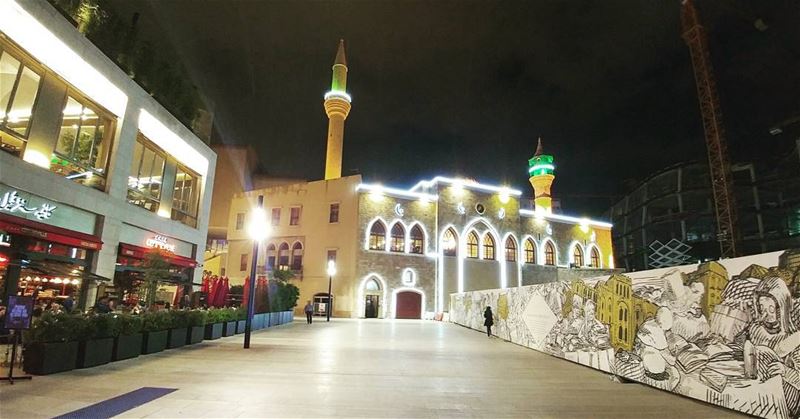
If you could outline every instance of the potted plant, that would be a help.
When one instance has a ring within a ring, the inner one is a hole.
[[[162,351],[166,348],[168,336],[168,331],[171,327],[171,317],[168,311],[162,311],[147,313],[143,315],[143,325],[142,329],[143,333],[142,350],[143,355]]]
[[[247,312],[247,308],[236,308],[235,311],[237,321],[236,332],[237,334],[244,333],[246,325]],[[251,326],[252,329],[252,323]]]
[[[107,314],[96,314],[86,318],[85,317],[86,327],[82,329],[82,334],[79,338],[79,347],[76,368],[86,368],[104,364],[111,362],[114,344],[114,337],[119,335],[119,324],[118,315],[113,313]]]
[[[207,340],[213,340],[221,338],[222,336],[225,318],[225,315],[222,309],[209,309],[207,313],[204,338]]]
[[[142,348],[142,334],[143,320],[142,316],[126,314],[120,314],[118,319],[119,323],[119,334],[115,337],[112,356],[112,360],[115,361],[137,357],[141,354]]]
[[[187,310],[188,324],[187,344],[195,344],[201,342],[204,337],[204,332],[207,316],[207,312],[203,310],[192,310],[188,311]]]
[[[223,308],[224,316],[223,315],[224,321],[223,336],[231,336],[236,333],[237,325],[237,314],[235,308]]]
[[[189,324],[188,312],[183,310],[172,310],[168,312],[171,318],[171,327],[169,330],[168,337],[167,348],[175,348],[183,346],[186,344]]]
[[[86,322],[81,315],[55,314],[45,311],[40,318],[33,323],[32,328],[24,333],[23,358],[23,368],[27,373],[43,375],[75,369],[78,350],[78,337],[86,326]]]

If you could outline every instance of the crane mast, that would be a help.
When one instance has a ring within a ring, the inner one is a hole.
[[[714,201],[717,226],[717,237],[720,244],[720,257],[728,258],[737,256],[737,237],[735,197],[733,193],[732,180],[726,139],[722,119],[722,114],[710,57],[707,35],[692,0],[683,0],[681,14],[682,36],[689,49],[696,83],[697,91],[708,154],[709,171]]]

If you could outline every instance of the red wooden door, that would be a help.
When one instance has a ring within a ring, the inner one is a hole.
[[[396,310],[396,319],[421,319],[421,294],[409,291],[405,291],[397,293]]]

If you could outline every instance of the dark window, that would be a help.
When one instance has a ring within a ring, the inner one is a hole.
[[[419,225],[415,225],[410,232],[410,253],[419,254],[423,254],[424,244],[424,234],[421,227]]]
[[[300,242],[296,242],[293,246],[292,251],[292,270],[298,271],[302,269],[303,251],[303,247]]]
[[[337,256],[337,250],[328,250],[327,253],[327,260],[330,261],[336,262]]]
[[[525,258],[525,263],[532,264],[536,264],[536,250],[534,242],[530,239],[526,239],[524,244]]]
[[[478,251],[479,241],[478,236],[476,232],[473,231],[468,234],[467,239],[467,258],[478,258]]]
[[[283,270],[287,270],[289,267],[289,245],[285,242],[279,245],[278,252],[278,269]]]
[[[172,218],[192,227],[195,227],[197,222],[197,213],[199,202],[200,176],[183,167],[178,164],[176,175],[173,198],[172,214]]]
[[[22,156],[28,131],[31,124],[31,118],[41,82],[41,76],[21,62],[18,58],[11,55],[9,51],[5,51],[5,44],[0,44],[0,149],[20,157]]]
[[[292,207],[290,211],[290,225],[299,225],[300,211],[300,207]]]
[[[545,245],[545,264],[548,265],[554,265],[556,264],[555,257],[555,248],[551,241],[550,243],[549,240]]]
[[[495,260],[495,241],[491,235],[491,234],[487,233],[484,237],[483,245],[484,247],[484,260]]]
[[[340,208],[339,203],[332,203],[334,204],[330,204],[329,219],[329,223],[338,223],[339,221],[339,212]]]
[[[596,247],[595,249],[594,246],[591,251],[591,266],[595,268],[600,268],[601,266],[599,252]]]
[[[581,267],[584,265],[584,261],[583,252],[580,246],[579,245],[575,245],[573,252],[573,264],[577,267]]]
[[[279,226],[281,209],[279,208],[272,208],[271,213],[271,222],[272,226]]]
[[[393,252],[404,252],[405,242],[405,231],[402,225],[399,222],[394,224],[391,230],[391,234],[390,249]]]
[[[128,188],[127,199],[129,203],[139,206],[152,212],[157,212],[160,202],[166,157],[162,151],[150,143],[143,135],[139,134],[135,146],[128,179]]]
[[[275,268],[276,256],[276,248],[274,244],[269,244],[266,251],[267,255],[267,269],[271,270]]]
[[[237,213],[236,218],[236,230],[242,230],[244,226],[245,214],[246,213]]]
[[[371,250],[385,250],[386,229],[384,224],[380,221],[376,221],[372,226],[370,230],[369,242],[368,247]]]
[[[511,237],[508,237],[505,244],[505,255],[506,261],[515,262],[517,257],[517,248],[515,240]]]
[[[248,255],[246,254],[242,254],[240,258],[240,271],[246,271],[247,269]]]
[[[457,256],[457,251],[458,243],[457,236],[455,232],[452,228],[448,228],[445,232],[443,236],[442,243],[443,252],[445,256]]]

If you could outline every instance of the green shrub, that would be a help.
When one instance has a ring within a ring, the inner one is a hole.
[[[185,328],[189,327],[189,312],[182,310],[170,310],[169,313],[171,318],[172,324],[171,328],[177,329],[178,328]]]
[[[119,335],[133,335],[141,332],[143,327],[143,316],[126,314],[120,314],[119,317]]]
[[[246,320],[247,316],[247,309],[245,308],[234,308],[232,309],[236,312],[235,313],[236,320]]]
[[[238,318],[237,310],[234,308],[217,308],[211,309],[207,310],[208,316],[205,324],[223,323],[225,322],[236,321]]]
[[[188,322],[188,326],[191,327],[202,326],[207,323],[207,319],[208,313],[203,310],[191,310],[187,312]]]
[[[107,314],[98,314],[85,318],[87,324],[83,335],[80,340],[99,339],[119,336],[120,327],[119,314],[109,313]]]
[[[172,317],[168,311],[159,311],[143,314],[143,326],[142,331],[147,332],[152,332],[166,330],[172,328]]]
[[[80,336],[85,336],[88,323],[83,316],[63,313],[55,314],[51,312],[44,312],[41,317],[33,322],[31,329],[27,331],[24,335],[26,343],[64,342],[79,340]]]

